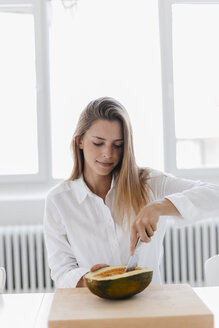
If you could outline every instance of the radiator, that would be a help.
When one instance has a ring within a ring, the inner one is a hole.
[[[164,248],[164,252],[160,269],[162,278],[164,283],[189,283],[191,286],[196,287],[205,286],[205,281],[204,264],[207,259],[212,256],[219,253],[219,219],[207,219],[209,220],[199,221],[193,224],[178,228],[170,221],[165,235],[163,246]]]
[[[37,292],[50,292],[54,290],[53,282],[50,277],[50,271],[48,266],[47,257],[43,236],[43,230],[42,225],[24,225],[16,226],[4,226],[0,227],[0,266],[4,266],[6,270],[6,283],[5,292],[8,293]]]
[[[0,266],[4,266],[6,270],[7,276],[5,292],[10,293],[37,292],[52,292],[54,288],[53,282],[50,277],[50,271],[48,266],[47,257],[43,236],[43,230],[42,225],[23,225],[19,226],[4,226],[0,227]],[[168,224],[163,245],[164,251],[160,269],[163,283],[188,283],[192,286],[205,286],[204,268],[204,264],[207,258],[219,253],[219,220],[205,220],[179,229],[170,221]]]

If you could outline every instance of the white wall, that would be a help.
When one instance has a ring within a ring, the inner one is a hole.
[[[30,224],[39,224],[43,222],[43,217],[45,200],[47,192],[53,185],[39,185],[23,184],[22,187],[17,185],[7,184],[9,185],[1,185],[0,190],[0,225]]]

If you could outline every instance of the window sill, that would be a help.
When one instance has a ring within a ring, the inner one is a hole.
[[[21,200],[30,200],[45,199],[47,193],[49,189],[50,189],[57,184],[60,180],[55,180],[53,181],[54,182],[41,184],[42,183],[35,183],[11,184],[13,183],[7,184],[1,184],[0,189],[0,201]]]
[[[48,190],[57,184],[57,181],[52,181],[54,182],[43,184],[34,184],[30,183],[22,184],[5,184],[0,186],[0,225],[8,225],[31,224],[42,224],[44,212],[45,200]]]

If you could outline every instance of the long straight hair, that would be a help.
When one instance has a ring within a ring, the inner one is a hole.
[[[141,169],[137,167],[134,154],[133,143],[132,130],[128,114],[125,108],[115,99],[108,97],[103,97],[92,101],[88,104],[81,114],[72,139],[71,146],[74,162],[71,176],[66,180],[69,181],[77,179],[83,174],[84,166],[84,160],[83,151],[79,147],[80,138],[81,138],[96,120],[120,121],[122,127],[124,142],[122,159],[113,172],[115,180],[115,194],[113,206],[113,217],[118,217],[120,223],[123,227],[125,216],[127,219],[129,225],[132,208],[137,216],[141,208],[149,202],[149,193],[147,183],[149,172],[147,169]]]

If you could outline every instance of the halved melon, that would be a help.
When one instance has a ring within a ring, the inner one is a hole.
[[[124,272],[126,266],[110,266],[98,270],[93,272],[90,272],[85,275],[85,279],[87,286],[91,292],[98,296],[103,298],[114,299],[121,299],[126,298],[141,292],[149,285],[152,279],[153,271],[150,269],[137,267],[134,271]]]

